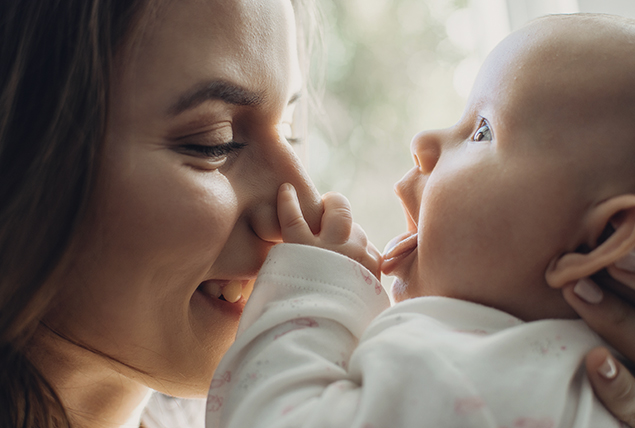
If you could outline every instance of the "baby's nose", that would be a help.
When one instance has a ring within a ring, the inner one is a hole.
[[[441,143],[439,131],[423,131],[416,135],[411,142],[411,152],[413,155],[417,166],[423,173],[428,174],[433,170],[441,154]]]

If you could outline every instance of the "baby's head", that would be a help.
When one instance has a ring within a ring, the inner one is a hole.
[[[610,265],[635,247],[635,22],[604,15],[565,15],[540,18],[504,39],[487,58],[477,78],[462,118],[452,128],[419,133],[410,144],[416,165],[395,187],[408,215],[410,235],[418,231],[417,239],[406,234],[388,255],[394,258],[384,264],[384,271],[397,276],[392,292],[397,301],[424,295],[439,295],[470,300],[500,309],[526,320],[575,316],[555,286],[578,281]],[[604,236],[615,227],[615,231],[604,241]]]

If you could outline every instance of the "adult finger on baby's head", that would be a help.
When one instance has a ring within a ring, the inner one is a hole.
[[[282,238],[284,242],[291,243],[310,244],[314,236],[304,218],[295,188],[290,183],[285,183],[280,186],[278,193],[277,204],[278,217],[281,229]]]
[[[351,206],[347,198],[342,194],[334,192],[330,192],[323,195],[324,211],[321,227],[320,238],[324,241],[339,244],[346,242],[351,234],[353,223]]]
[[[633,428],[635,428],[635,379],[629,371],[604,348],[595,348],[587,354],[586,361],[586,367],[587,373],[595,392],[598,397],[613,414]]]
[[[635,308],[631,305],[610,291],[599,287],[591,279],[584,279],[574,285],[570,284],[563,288],[563,295],[565,299],[587,324],[610,344],[631,361],[635,361],[635,342],[634,338],[635,328]]]

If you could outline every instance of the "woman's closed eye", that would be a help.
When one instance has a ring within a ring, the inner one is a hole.
[[[293,123],[288,122],[284,122],[280,124],[281,131],[283,136],[289,144],[294,145],[300,144],[303,142],[303,138],[294,131],[296,131],[294,128]]]
[[[177,147],[177,151],[181,152],[181,153],[199,157],[212,158],[221,158],[226,157],[242,149],[247,144],[232,141],[217,145],[193,144],[183,144]]]
[[[482,119],[476,132],[473,134],[472,139],[473,142],[485,142],[492,141],[492,134],[491,129],[488,123],[485,119]]]
[[[244,148],[247,144],[234,141],[224,142],[226,143],[216,144],[193,143],[185,142],[176,146],[174,150],[179,153],[196,158],[204,163],[204,169],[214,169],[219,168],[226,163],[226,161],[233,156],[237,155],[240,150]]]

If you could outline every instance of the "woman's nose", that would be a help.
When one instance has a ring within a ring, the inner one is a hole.
[[[423,131],[416,135],[411,142],[411,152],[414,157],[416,166],[419,168],[422,173],[427,174],[431,173],[440,158],[441,152],[441,139],[440,131]]]
[[[280,185],[284,183],[290,183],[295,187],[305,219],[314,234],[319,232],[323,209],[321,197],[293,149],[284,139],[280,139],[267,150],[262,152],[263,156],[257,160],[259,173],[255,177],[258,196],[251,210],[251,226],[256,234],[263,240],[273,242],[281,241],[281,234],[277,214],[277,196]]]

